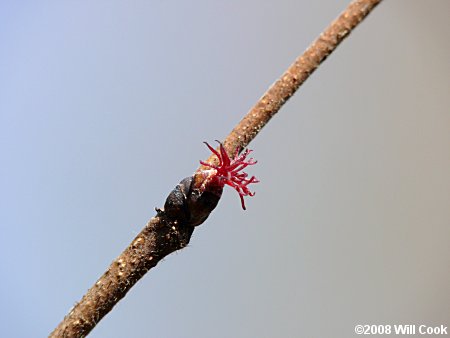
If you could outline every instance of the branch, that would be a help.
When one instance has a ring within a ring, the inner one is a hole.
[[[193,176],[185,179],[172,191],[166,201],[164,209],[157,209],[157,215],[150,220],[145,227],[75,306],[52,333],[49,337],[82,337],[87,335],[95,326],[126,294],[141,277],[167,255],[183,248],[188,244],[195,227],[203,222],[218,203],[222,191],[216,187],[205,186],[205,176],[201,175],[202,165]],[[319,37],[286,71],[269,89],[223,141],[227,153],[234,153],[236,149],[243,150],[300,86],[342,41],[375,7],[382,0],[355,0],[345,10]],[[213,154],[207,162],[212,163],[218,160]]]

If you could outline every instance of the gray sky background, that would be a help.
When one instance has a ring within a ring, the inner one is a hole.
[[[143,278],[90,335],[95,337],[352,337],[355,324],[421,324],[450,326],[450,62],[450,1],[397,0],[383,2],[317,71],[250,145],[259,164],[248,169],[262,181],[253,187],[257,196],[247,199],[247,211],[241,211],[238,195],[229,188],[210,218],[196,230],[188,248],[170,256]],[[135,1],[0,1],[0,224],[1,228],[0,331],[4,337],[45,337],[136,235],[179,180],[190,175],[209,154],[202,141],[222,140],[267,88],[349,2],[345,1]]]

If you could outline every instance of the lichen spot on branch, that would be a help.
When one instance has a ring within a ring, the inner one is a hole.
[[[199,162],[204,166],[211,169],[204,170],[206,178],[205,183],[209,185],[217,185],[223,188],[224,185],[229,185],[237,191],[240,197],[242,208],[246,209],[244,200],[244,196],[253,196],[256,194],[248,189],[248,185],[250,184],[259,182],[254,175],[248,179],[248,174],[242,171],[244,169],[248,166],[258,163],[252,158],[246,159],[252,150],[247,149],[239,155],[239,149],[237,149],[234,158],[230,158],[225,149],[222,143],[216,140],[219,144],[219,151],[216,150],[206,142],[204,142],[211,152],[217,156],[219,163],[218,165],[212,164],[202,161]]]

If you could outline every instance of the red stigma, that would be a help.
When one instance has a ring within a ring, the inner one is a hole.
[[[237,148],[234,160],[229,157],[222,143],[216,140],[219,144],[219,151],[216,150],[206,142],[204,142],[209,149],[216,155],[219,161],[218,165],[211,164],[201,161],[199,162],[205,166],[215,170],[216,172],[214,175],[219,179],[219,183],[223,186],[226,184],[230,186],[236,190],[240,196],[242,208],[246,211],[244,200],[244,196],[254,196],[255,193],[250,191],[247,186],[252,183],[258,183],[259,181],[253,176],[249,179],[247,173],[241,171],[249,165],[253,165],[257,163],[253,158],[246,160],[247,156],[253,150],[246,149],[240,156]]]

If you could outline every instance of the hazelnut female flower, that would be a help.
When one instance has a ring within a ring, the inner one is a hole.
[[[219,144],[219,151],[216,150],[206,142],[204,142],[209,149],[216,155],[219,161],[219,165],[212,164],[202,161],[199,162],[204,166],[210,168],[208,175],[208,180],[210,184],[218,184],[222,189],[224,185],[229,185],[237,191],[240,197],[242,208],[245,210],[244,196],[254,196],[255,193],[250,191],[248,188],[248,184],[260,182],[254,176],[247,178],[248,174],[241,171],[250,165],[253,165],[257,163],[253,158],[246,159],[249,154],[252,150],[246,149],[241,155],[237,149],[233,160],[229,157],[222,143],[216,140]]]

